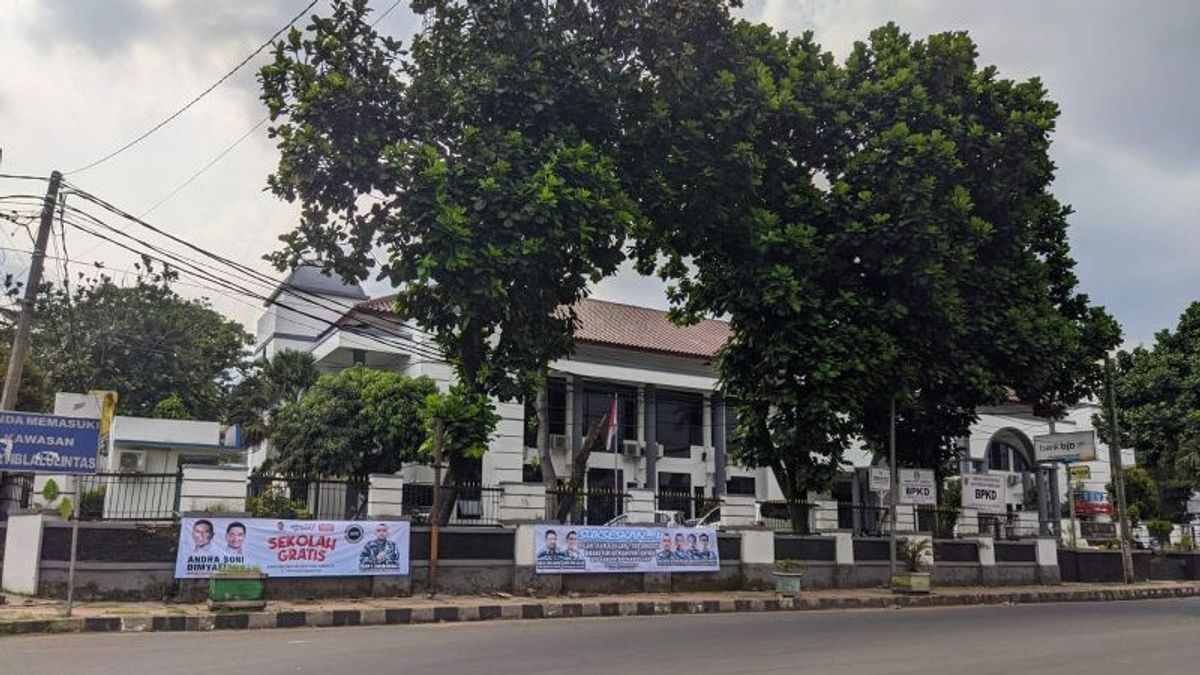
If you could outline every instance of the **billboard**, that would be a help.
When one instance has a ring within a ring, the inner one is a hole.
[[[923,469],[898,469],[899,503],[911,505],[936,505],[937,499],[936,479],[934,471]]]
[[[8,411],[0,412],[0,471],[72,474],[95,474],[97,458],[100,447],[100,419]]]
[[[1007,481],[1005,476],[1001,475],[979,474],[970,474],[962,476],[961,504],[963,508],[972,508],[984,513],[1005,513],[1007,501]]]
[[[1034,436],[1035,462],[1069,462],[1090,461],[1096,459],[1096,449],[1095,434],[1093,430],[1077,432],[1061,433]]]
[[[565,525],[536,525],[534,542],[535,571],[542,574],[672,572],[715,572],[719,570],[719,558],[716,532],[710,528],[616,527],[596,527]]]
[[[182,518],[175,570],[175,578],[208,578],[215,572],[228,567],[255,567],[272,577],[408,575],[409,571],[409,547],[410,529],[408,521],[335,521],[189,517]]]

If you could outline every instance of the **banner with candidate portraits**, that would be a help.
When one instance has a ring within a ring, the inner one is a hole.
[[[706,528],[620,527],[598,527],[567,525],[536,525],[535,529],[535,572],[547,574],[590,573],[717,572],[720,566],[716,531]]]
[[[407,521],[337,521],[188,517],[182,519],[175,571],[175,578],[207,578],[221,569],[253,567],[272,577],[407,575],[409,571],[409,552],[410,527]]]

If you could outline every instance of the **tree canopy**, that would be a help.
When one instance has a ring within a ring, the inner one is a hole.
[[[298,402],[303,394],[316,382],[320,375],[316,367],[314,357],[311,353],[292,350],[283,350],[273,355],[270,359],[261,358],[242,368],[242,378],[232,389],[226,401],[225,422],[232,424],[240,424],[242,428],[242,437],[247,446],[254,446],[269,437],[275,413],[285,404]]]
[[[322,376],[296,401],[284,404],[277,411],[271,425],[270,436],[274,453],[267,468],[283,475],[302,476],[365,476],[372,473],[394,473],[400,470],[402,462],[416,461],[427,438],[423,414],[426,399],[437,393],[436,385],[429,378],[412,378],[396,373],[357,366],[336,373]]]
[[[157,270],[143,265],[130,285],[122,285],[106,274],[90,277],[82,276],[68,288],[45,284],[38,298],[29,359],[43,373],[50,391],[84,392],[95,389],[118,391],[120,414],[151,417],[160,401],[169,400],[161,410],[176,418],[219,419],[236,367],[241,363],[252,338],[241,326],[213,310],[206,299],[190,300],[179,296],[171,286],[177,275],[170,269]]]

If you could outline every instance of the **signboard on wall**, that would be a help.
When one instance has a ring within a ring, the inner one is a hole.
[[[972,508],[984,513],[1005,513],[1007,501],[1007,481],[1004,475],[978,474],[970,474],[962,476],[961,504],[963,508]]]
[[[566,525],[536,525],[535,530],[535,572],[545,574],[674,572],[715,572],[720,570],[716,531],[707,528],[617,527],[593,527]]]
[[[90,474],[96,472],[96,462],[100,444],[101,419],[7,411],[0,412],[0,471],[70,474]]]
[[[869,470],[869,489],[873,492],[888,492],[891,488],[891,473],[889,468],[885,467],[871,467]]]
[[[208,578],[216,571],[230,567],[255,567],[272,577],[361,576],[405,575],[409,573],[409,547],[410,527],[408,521],[331,521],[242,518],[189,518],[182,518],[175,572],[175,578]]]
[[[1096,446],[1094,430],[1042,435],[1034,437],[1035,462],[1068,462],[1091,461],[1096,459]]]
[[[937,499],[936,477],[934,471],[925,469],[898,469],[899,495],[899,503],[913,505],[936,505]]]
[[[1072,466],[1068,468],[1069,476],[1072,481],[1082,481],[1091,479],[1091,467],[1084,465],[1079,466]]]

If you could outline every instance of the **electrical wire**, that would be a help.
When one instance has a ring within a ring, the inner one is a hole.
[[[182,183],[169,192],[145,211],[138,216],[144,218],[175,196],[236,148],[268,121],[268,117],[264,117],[240,137],[205,164]]]
[[[231,77],[276,40],[280,35],[290,28],[321,0],[313,0],[285,25],[278,30],[267,40],[210,86],[170,115],[137,137],[107,154],[79,168],[66,172],[65,175],[75,174],[88,170],[113,158],[137,144],[157,131],[181,115],[223,83]]]

